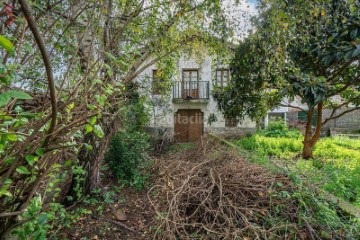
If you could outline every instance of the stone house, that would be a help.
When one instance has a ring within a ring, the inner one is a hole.
[[[160,136],[166,136],[166,138],[173,138],[179,142],[195,141],[199,139],[204,132],[213,132],[228,137],[245,135],[256,131],[256,122],[246,119],[240,123],[234,119],[226,119],[218,109],[216,103],[211,93],[215,86],[220,87],[226,86],[230,78],[230,72],[227,64],[221,63],[217,60],[215,56],[205,55],[201,62],[193,57],[188,57],[184,56],[180,57],[177,63],[176,70],[171,80],[171,85],[164,95],[159,84],[163,79],[156,77],[159,70],[156,65],[149,66],[141,75],[137,77],[137,81],[143,94],[149,95],[152,114],[148,129],[152,134]]]

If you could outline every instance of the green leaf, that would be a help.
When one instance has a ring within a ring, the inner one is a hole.
[[[95,110],[97,107],[96,106],[92,104],[88,104],[88,109],[91,110]]]
[[[39,215],[37,220],[39,224],[43,225],[44,223],[45,225],[48,219],[47,214],[42,214],[40,215]]]
[[[7,52],[12,53],[14,53],[14,46],[8,39],[1,35],[0,36],[0,46],[4,48]]]
[[[92,116],[91,118],[90,116],[89,122],[92,126],[93,125],[96,123],[97,117],[96,116]]]
[[[38,156],[42,157],[44,154],[44,149],[42,148],[37,148],[36,151],[35,151]]]
[[[72,103],[66,106],[66,112],[68,113],[72,112],[71,111],[74,107],[74,103]]]
[[[6,93],[9,97],[14,98],[26,100],[27,99],[33,99],[30,95],[24,92],[15,90],[11,90],[7,92]]]
[[[100,138],[102,138],[104,135],[104,133],[100,125],[95,125],[94,128],[94,133]]]
[[[66,162],[65,160],[64,166],[71,166],[72,164],[72,160],[67,160]]]
[[[25,46],[25,50],[30,54],[33,54],[34,53],[34,49],[29,43],[25,43],[24,48]]]
[[[6,138],[10,141],[14,142],[17,141],[17,135],[16,134],[10,133],[11,134],[6,134]]]
[[[358,32],[358,28],[353,29],[350,33],[350,36],[353,41],[357,36]]]
[[[4,106],[12,99],[5,93],[1,94],[0,95],[0,107]]]
[[[27,161],[30,166],[34,166],[33,165],[38,159],[38,158],[32,155],[26,155],[25,158],[26,162]]]
[[[21,174],[30,174],[29,170],[24,166],[20,166],[16,168],[16,171]]]
[[[14,90],[10,90],[10,91],[5,92],[1,94],[0,95],[0,107],[1,107],[7,104],[11,99],[12,98],[21,99],[25,100],[28,99],[32,99],[32,97],[26,93],[21,91]]]
[[[93,148],[92,145],[84,143],[84,147],[88,150],[90,151],[94,149]]]
[[[111,77],[113,76],[113,71],[109,65],[108,64],[104,64],[105,67],[107,71],[108,76]]]
[[[11,157],[6,159],[5,159],[4,163],[7,165],[11,164],[16,158],[17,157]]]
[[[89,133],[93,131],[93,127],[91,125],[87,124],[86,126],[85,124],[85,129],[86,133]]]
[[[3,195],[10,197],[12,197],[11,193],[7,190],[5,188],[1,188],[0,191],[0,197]]]
[[[325,63],[323,64],[327,66],[334,60],[335,56],[331,54],[330,54],[326,56],[322,59],[322,62]]]

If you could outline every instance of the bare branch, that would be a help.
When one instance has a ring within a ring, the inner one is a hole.
[[[333,116],[335,113],[334,109],[330,117],[324,120],[322,124],[323,125],[330,121],[331,120],[338,118],[344,115],[353,111],[358,110],[360,109],[360,105],[359,107],[352,108],[345,111],[337,115]]]
[[[54,80],[52,67],[47,50],[46,49],[42,36],[41,36],[34,18],[28,5],[26,0],[19,0],[20,5],[23,12],[25,16],[30,29],[32,31],[33,35],[41,53],[47,75],[48,83],[50,94],[52,111],[51,114],[51,121],[47,136],[44,143],[44,146],[47,146],[49,142],[49,137],[54,130],[56,125],[57,115],[57,105],[56,92]]]

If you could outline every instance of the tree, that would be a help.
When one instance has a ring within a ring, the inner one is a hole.
[[[220,40],[211,36],[227,38],[230,30],[226,28],[226,19],[222,10],[222,0],[208,1],[193,1],[139,0],[117,1],[110,0],[98,1],[67,0],[59,1],[29,0],[1,2],[0,9],[10,10],[18,14],[0,14],[2,35],[0,37],[0,54],[2,61],[0,65],[0,214],[0,235],[5,239],[10,231],[24,223],[46,217],[42,212],[42,207],[30,215],[24,215],[37,195],[45,196],[41,203],[57,202],[61,190],[57,187],[59,181],[63,181],[62,172],[69,173],[66,178],[74,177],[71,185],[76,197],[81,197],[83,193],[100,186],[99,169],[109,140],[123,124],[119,113],[128,99],[128,85],[150,65],[157,63],[167,68],[164,78],[170,75],[181,49],[189,52],[201,45],[206,45],[215,51],[223,48]],[[7,21],[4,17],[11,17],[11,21]],[[54,193],[48,196],[45,191]],[[18,215],[23,215],[20,222]]]
[[[306,159],[312,157],[312,151],[320,136],[321,127],[330,120],[335,119],[360,108],[360,27],[359,2],[343,0],[337,1],[311,1],[295,0],[286,2],[276,0],[260,2],[260,13],[255,22],[256,31],[240,44],[232,63],[231,69],[233,81],[226,89],[217,91],[213,94],[218,101],[219,108],[225,113],[242,118],[247,115],[254,119],[262,118],[269,109],[279,106],[285,106],[292,107],[307,113],[307,119],[302,157]],[[295,98],[300,98],[302,103],[307,104],[305,109],[291,103]],[[324,108],[332,109],[332,114],[323,120],[322,112]],[[317,111],[315,131],[312,131],[312,121],[315,111]],[[289,99],[288,103],[283,103],[284,96]]]

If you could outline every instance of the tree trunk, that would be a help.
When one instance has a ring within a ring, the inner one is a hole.
[[[311,143],[309,142],[305,142],[304,140],[304,144],[302,154],[302,158],[307,159],[309,159],[313,157],[313,147]]]
[[[309,159],[313,157],[313,150],[315,145],[318,141],[320,137],[321,130],[322,124],[322,116],[323,104],[324,103],[320,102],[317,107],[318,112],[317,113],[317,117],[316,126],[314,134],[312,134],[312,121],[314,110],[315,109],[311,109],[308,111],[305,135],[303,143],[303,147],[302,156],[305,159]]]
[[[83,190],[85,194],[89,193],[94,189],[100,187],[100,168],[105,156],[111,138],[115,135],[119,128],[120,124],[118,120],[113,117],[104,117],[98,122],[102,128],[104,133],[104,137],[100,139],[93,133],[86,136],[85,142],[93,146],[93,150],[89,150],[85,148],[82,149],[79,154],[79,159],[80,163],[84,166],[87,173],[84,184],[84,188]]]

